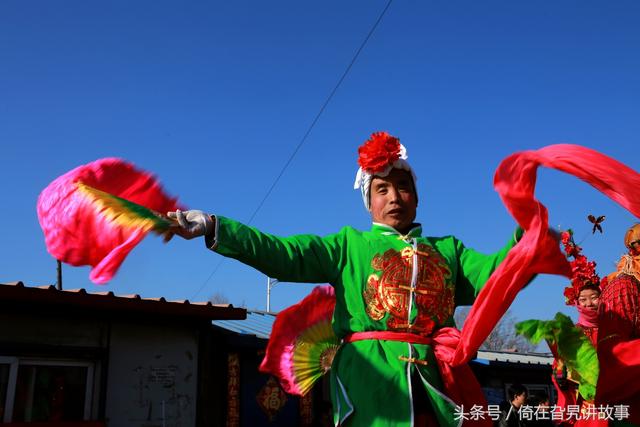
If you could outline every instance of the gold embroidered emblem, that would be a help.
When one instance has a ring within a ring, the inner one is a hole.
[[[377,299],[378,277],[374,274],[369,276],[365,290],[363,295],[365,302],[367,314],[374,320],[380,320],[384,317],[385,313],[383,307],[379,304]]]
[[[401,251],[390,249],[383,254],[375,256],[371,262],[371,266],[380,273],[370,275],[363,293],[367,314],[374,320],[381,320],[388,312],[387,326],[390,330],[429,335],[435,326],[435,321],[442,323],[452,316],[455,306],[454,285],[450,283],[451,272],[444,258],[431,245],[419,244],[416,250],[408,246]],[[409,321],[409,306],[414,303],[418,313],[412,324]],[[417,281],[412,288],[413,261],[417,253]]]

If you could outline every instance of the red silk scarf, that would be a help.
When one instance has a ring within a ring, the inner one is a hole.
[[[549,232],[547,208],[534,197],[537,168],[543,166],[565,172],[586,182],[622,206],[634,215],[640,218],[640,174],[620,162],[594,150],[571,144],[559,144],[545,147],[539,150],[516,153],[502,161],[495,173],[494,186],[507,209],[525,231],[523,238],[508,254],[479,294],[465,322],[452,364],[458,366],[469,361],[514,300],[517,294],[531,278],[535,274],[543,273],[570,276],[570,267],[565,255],[561,252],[558,242]]]

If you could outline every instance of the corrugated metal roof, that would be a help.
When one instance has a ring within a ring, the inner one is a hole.
[[[246,320],[216,320],[212,322],[214,325],[239,334],[248,335],[253,335],[259,338],[265,339],[269,339],[276,314],[262,311],[248,310]],[[523,364],[551,365],[553,361],[553,356],[549,353],[526,353],[491,351],[484,351],[480,350],[475,360],[480,363],[487,362],[503,362]]]
[[[90,309],[126,311],[138,314],[153,315],[168,315],[206,319],[244,319],[246,315],[246,310],[242,308],[236,308],[229,304],[214,305],[210,302],[192,302],[188,300],[168,301],[163,297],[157,298],[142,298],[139,294],[121,295],[115,295],[112,291],[89,293],[84,288],[68,290],[58,290],[54,285],[42,286],[26,286],[20,282],[0,283],[0,303],[13,305],[23,303],[48,306],[79,307]]]
[[[261,311],[248,310],[246,319],[242,320],[215,320],[211,322],[214,325],[239,334],[248,335],[254,335],[259,338],[264,339],[269,339],[274,321],[276,317],[275,314]]]
[[[547,365],[551,365],[554,359],[550,353],[523,353],[503,351],[484,351],[478,351],[477,360],[481,361],[483,360],[491,362],[503,362],[525,364]]]

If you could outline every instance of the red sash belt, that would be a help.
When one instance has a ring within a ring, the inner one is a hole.
[[[433,343],[431,337],[426,337],[411,333],[396,332],[388,331],[366,331],[364,332],[355,332],[348,335],[343,338],[343,343],[349,343],[364,340],[380,340],[397,341],[415,344],[425,344],[429,345]]]
[[[426,337],[411,333],[406,333],[386,331],[377,331],[355,332],[344,337],[343,342],[348,343],[363,340],[381,340],[398,341],[416,344],[425,344],[432,345],[437,362],[437,367],[443,382],[446,395],[457,404],[462,406],[464,411],[469,411],[473,405],[479,405],[484,408],[488,407],[481,388],[470,367],[466,364],[453,367],[451,363],[456,349],[460,341],[460,331],[451,327],[444,327],[435,331],[431,337]],[[465,425],[491,427],[491,419],[482,419],[465,421]],[[409,362],[416,362],[410,358],[400,358]]]

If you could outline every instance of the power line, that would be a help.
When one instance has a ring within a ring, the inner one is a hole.
[[[381,12],[369,31],[365,38],[355,53],[352,59],[341,76],[333,89],[328,96],[300,141],[281,169],[279,173],[262,199],[247,221],[247,225],[250,225],[276,186],[286,170],[305,142],[331,100],[343,82],[362,51],[373,34],[392,3],[394,0],[389,0],[384,8]],[[212,272],[209,276],[203,283],[195,294],[190,298],[192,299],[198,295],[204,288],[209,281],[219,269],[224,259],[223,257],[214,268]]]

